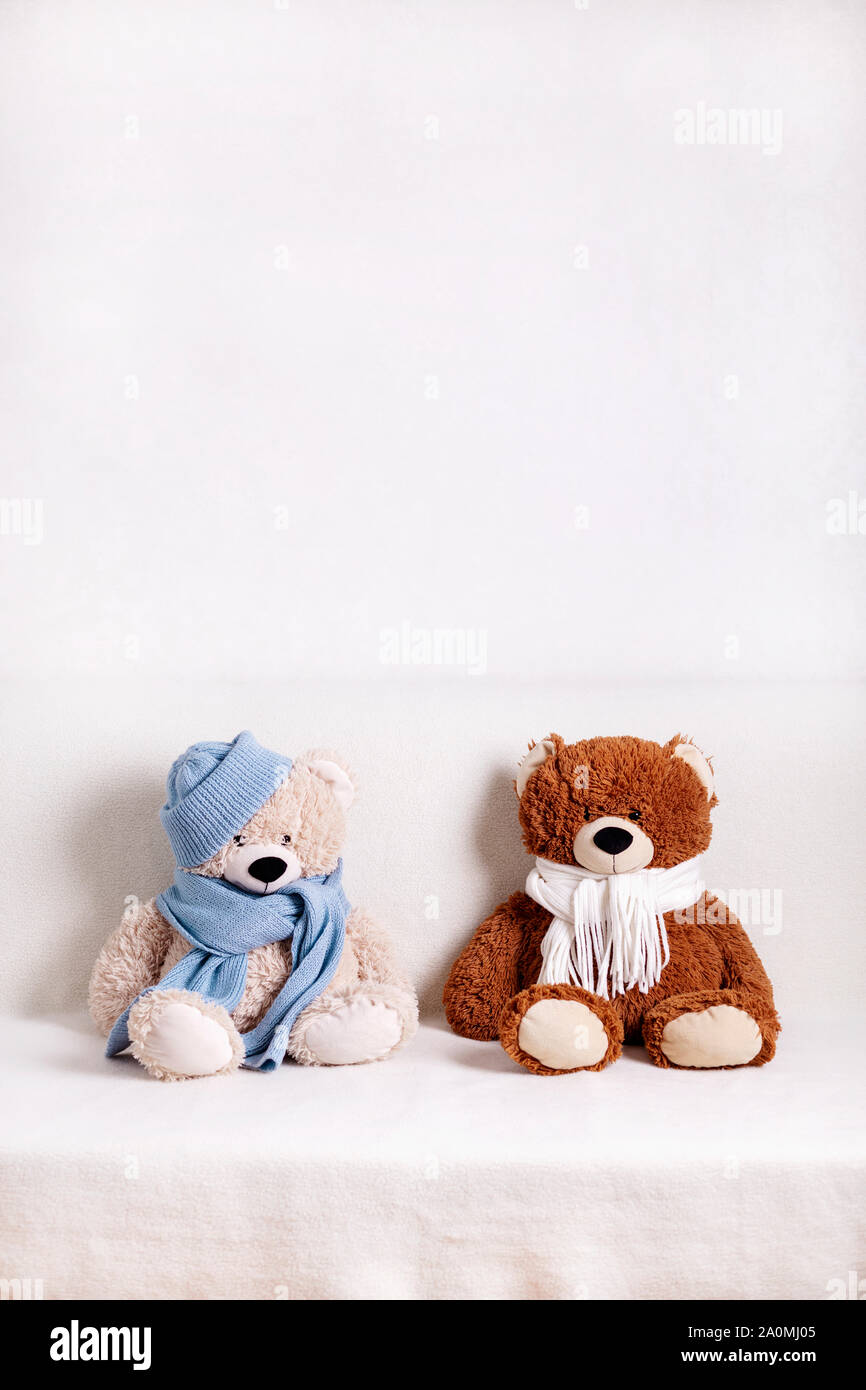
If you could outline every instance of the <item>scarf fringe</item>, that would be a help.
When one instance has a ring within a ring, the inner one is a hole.
[[[671,955],[663,914],[693,905],[705,890],[698,873],[700,861],[697,857],[671,869],[642,870],[635,873],[604,876],[574,865],[569,867],[538,858],[526,881],[526,893],[553,914],[552,922],[542,942],[540,984],[571,983],[607,999],[636,987],[644,995],[657,983]]]

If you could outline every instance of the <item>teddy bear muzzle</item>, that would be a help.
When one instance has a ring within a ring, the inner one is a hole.
[[[301,867],[297,856],[285,846],[274,843],[246,843],[232,849],[227,859],[223,874],[226,881],[248,892],[261,895],[272,893],[301,875]]]
[[[651,862],[655,851],[653,842],[639,826],[617,816],[603,816],[584,824],[575,838],[573,849],[575,861],[582,867],[596,873],[607,874],[634,872],[647,867]]]

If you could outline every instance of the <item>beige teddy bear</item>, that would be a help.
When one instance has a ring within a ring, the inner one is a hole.
[[[387,938],[362,909],[350,907],[342,891],[340,851],[346,832],[345,813],[355,797],[355,779],[334,755],[316,750],[293,761],[261,747],[250,733],[241,734],[231,743],[196,743],[174,763],[168,778],[168,799],[160,814],[179,865],[171,889],[129,913],[102,949],[92,975],[89,999],[92,1017],[108,1039],[108,1056],[128,1049],[152,1075],[164,1081],[228,1073],[243,1065],[268,1072],[286,1055],[302,1064],[350,1064],[383,1059],[413,1036],[417,1026],[417,999],[411,986],[395,966]]]

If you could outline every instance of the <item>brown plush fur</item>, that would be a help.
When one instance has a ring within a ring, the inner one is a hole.
[[[640,826],[656,847],[651,867],[668,868],[706,851],[713,833],[709,814],[717,799],[709,800],[696,774],[684,761],[671,755],[675,746],[687,741],[677,735],[665,745],[633,737],[595,738],[569,745],[557,734],[549,735],[557,750],[530,779],[519,804],[519,817],[525,846],[531,854],[566,864],[573,864],[573,841],[584,820],[605,816],[629,817],[630,811],[641,811]],[[584,788],[582,770],[588,769],[588,785]]]
[[[304,876],[330,872],[336,867],[346,833],[345,813],[328,785],[307,766],[314,759],[340,760],[330,751],[315,750],[294,761],[292,772],[240,832],[247,842],[273,843],[289,833]],[[361,908],[348,914],[344,950],[335,976],[328,987],[296,1021],[289,1041],[288,1056],[310,1065],[317,1061],[303,1040],[311,1018],[340,1011],[355,995],[375,998],[395,1011],[400,1023],[399,1047],[409,1040],[417,1029],[417,999],[410,984],[394,964],[387,936]],[[187,942],[160,914],[153,900],[128,912],[98,956],[90,982],[89,1010],[100,1031],[107,1037],[117,1019],[141,991],[161,981],[189,949]],[[279,942],[258,948],[249,953],[245,991],[231,1016],[200,999],[199,1009],[224,1023],[231,1039],[234,1060],[225,1071],[233,1071],[243,1058],[242,1034],[251,1030],[261,1020],[291,973],[291,942]],[[147,1058],[147,1038],[151,1015],[159,1001],[178,992],[156,990],[137,1006],[133,1053],[158,1079],[177,1079]],[[221,878],[231,846],[225,845],[208,861],[190,872]]]
[[[684,1012],[700,1012],[714,1004],[732,1004],[748,1013],[759,1026],[764,1041],[760,1053],[747,1065],[758,1066],[772,1059],[780,1026],[768,977],[742,925],[720,900],[706,895],[689,911],[665,915],[671,957],[658,983],[645,995],[633,989],[609,1002],[584,992],[563,993],[569,986],[536,986],[541,966],[540,944],[551,921],[550,913],[520,891],[499,906],[481,926],[453,966],[444,990],[445,1013],[455,1033],[487,1041],[499,1038],[514,1059],[530,1069],[548,1075],[551,1071],[519,1050],[516,1037],[521,1016],[535,999],[546,997],[580,998],[600,1016],[612,1040],[608,1054],[595,1070],[618,1056],[610,1023],[610,1009],[617,1016],[625,1043],[644,1043],[656,1065],[672,1066],[660,1048],[665,1025]],[[571,865],[574,838],[587,819],[641,811],[640,826],[653,842],[655,852],[650,867],[669,868],[705,851],[711,838],[710,810],[717,802],[714,794],[709,799],[696,771],[672,752],[683,739],[676,737],[663,746],[636,738],[596,738],[567,746],[559,735],[550,735],[556,751],[530,777],[520,801],[519,816],[525,847],[534,855]]]

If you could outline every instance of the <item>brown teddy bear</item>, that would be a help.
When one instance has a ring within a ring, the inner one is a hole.
[[[443,994],[447,1017],[454,1031],[470,1038],[500,1041],[508,1054],[527,1070],[546,1075],[602,1068],[619,1057],[623,1043],[643,1043],[656,1066],[686,1068],[724,1068],[761,1065],[773,1058],[779,1026],[770,983],[745,930],[721,900],[705,893],[698,860],[711,840],[710,811],[716,804],[711,766],[692,742],[677,736],[664,745],[633,737],[602,737],[571,744],[555,734],[529,749],[515,781],[524,845],[537,858],[523,892],[515,893],[481,925],[452,968]]]
[[[246,731],[230,743],[195,743],[172,765],[161,819],[178,862],[174,882],[159,898],[129,912],[98,955],[88,996],[93,1019],[108,1039],[108,1056],[129,1049],[148,1071],[162,1081],[229,1073],[242,1065],[269,1072],[287,1055],[299,1063],[337,1065],[384,1059],[417,1030],[417,996],[394,964],[387,939],[363,910],[349,906],[342,889],[340,850],[346,834],[345,813],[355,797],[355,780],[335,755],[315,750],[293,761],[264,748]]]

